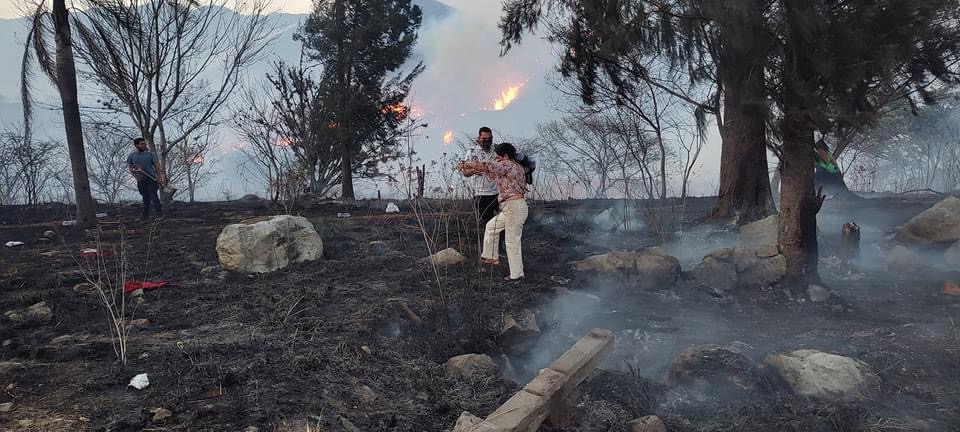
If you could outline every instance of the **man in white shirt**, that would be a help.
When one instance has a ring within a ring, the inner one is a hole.
[[[482,175],[471,174],[466,176],[471,178],[469,184],[474,194],[474,203],[479,219],[481,230],[485,227],[487,222],[495,216],[499,210],[498,191],[496,183]],[[477,145],[468,151],[466,157],[466,161],[474,161],[493,162],[495,157],[493,150],[493,137],[492,130],[485,126],[479,129],[477,141]]]

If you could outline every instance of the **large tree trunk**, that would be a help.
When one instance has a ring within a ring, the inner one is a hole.
[[[342,145],[341,168],[341,199],[355,199],[353,183],[352,179],[351,158],[349,145]]]
[[[819,281],[818,271],[817,216],[823,201],[815,190],[814,171],[814,125],[811,116],[811,102],[807,99],[815,89],[815,73],[810,64],[811,34],[797,27],[810,22],[811,6],[804,0],[784,1],[787,30],[787,40],[784,60],[783,95],[784,107],[782,156],[783,160],[779,230],[779,247],[787,262],[787,273],[785,282],[789,287],[805,288],[806,283]]]
[[[52,10],[56,43],[57,83],[62,105],[65,130],[72,170],[77,211],[77,226],[88,227],[95,225],[95,205],[90,188],[78,100],[78,93],[69,19],[68,12],[65,5],[65,0],[54,0]]]
[[[720,176],[720,186],[717,201],[711,213],[711,218],[716,220],[732,219],[739,225],[762,219],[775,211],[771,191],[767,165],[765,113],[762,106],[763,96],[762,76],[758,73],[750,77],[744,82],[732,82],[725,85]]]
[[[720,184],[717,202],[711,213],[711,218],[715,220],[734,220],[738,225],[748,223],[765,217],[775,211],[768,177],[766,139],[767,95],[764,83],[765,55],[770,46],[767,35],[761,31],[763,24],[762,11],[764,7],[762,0],[715,2],[710,4],[710,13],[716,17],[719,24],[724,49],[717,59],[717,69],[723,93],[723,124],[721,129],[722,147],[721,151]]]

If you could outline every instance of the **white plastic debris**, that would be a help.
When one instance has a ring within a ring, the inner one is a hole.
[[[339,212],[341,213],[337,213],[337,217],[340,218],[350,218],[351,216],[351,214],[346,212]]]
[[[62,226],[72,226],[76,224],[76,220],[64,220],[66,221],[62,221]]]
[[[128,385],[138,390],[142,390],[148,386],[149,382],[147,374],[143,373],[144,374],[139,374],[133,377]]]
[[[399,213],[400,211],[397,205],[396,204],[391,202],[392,203],[388,203],[386,210],[386,213]]]
[[[9,241],[5,243],[6,248],[7,247],[13,247],[20,246],[25,244],[24,242],[16,241]]]
[[[106,213],[97,213],[95,214],[96,218],[104,218],[108,216],[108,214]]]
[[[86,248],[81,250],[81,254],[96,254],[99,252],[98,249],[92,248]]]

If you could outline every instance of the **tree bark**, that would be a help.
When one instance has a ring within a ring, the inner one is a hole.
[[[75,197],[77,208],[77,225],[81,227],[89,227],[95,225],[95,203],[92,197],[89,181],[78,100],[78,92],[69,18],[68,12],[64,0],[53,0],[52,11],[56,43],[57,84],[63,108],[63,115],[67,142],[73,177]]]
[[[787,39],[784,56],[783,99],[784,105],[782,157],[783,161],[778,245],[787,262],[785,283],[789,287],[804,288],[808,282],[819,282],[818,265],[817,222],[816,218],[823,201],[815,189],[814,124],[810,114],[813,105],[806,97],[815,91],[815,74],[809,58],[812,47],[811,35],[797,27],[810,22],[811,6],[804,0],[784,1],[785,20],[787,28]]]
[[[724,106],[720,176],[720,187],[717,201],[711,213],[711,218],[716,220],[732,219],[739,225],[755,221],[774,213],[774,208],[767,168],[765,113],[759,105],[763,99],[762,77],[758,74],[741,83],[732,82],[725,85]]]
[[[723,125],[721,129],[722,147],[721,153],[720,184],[717,201],[711,213],[711,220],[733,220],[739,225],[755,221],[775,212],[768,175],[766,139],[767,94],[764,81],[765,55],[770,48],[769,37],[762,31],[764,6],[761,0],[712,3],[711,13],[718,17],[723,48],[717,59],[717,70],[723,94]]]

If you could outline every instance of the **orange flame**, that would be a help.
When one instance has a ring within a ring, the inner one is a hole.
[[[289,137],[279,137],[275,145],[278,147],[291,147],[293,143],[293,140]]]
[[[522,83],[518,85],[510,86],[501,92],[500,97],[494,101],[494,110],[499,111],[504,109],[508,106],[518,97],[520,90],[527,83]]]
[[[454,135],[453,131],[446,131],[443,136],[443,144],[445,145],[449,145],[453,140]]]
[[[397,103],[388,105],[383,108],[383,112],[386,113],[391,112],[398,116],[406,116],[410,108],[406,106],[401,103]]]

